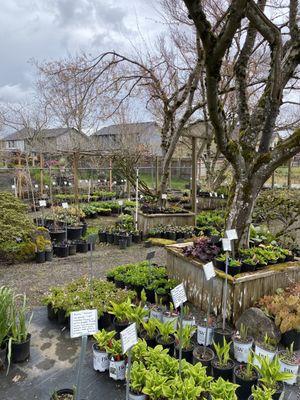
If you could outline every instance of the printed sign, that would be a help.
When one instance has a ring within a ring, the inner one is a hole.
[[[204,265],[203,266],[204,273],[207,281],[208,281],[212,278],[216,276],[213,263],[214,262],[210,262]]]
[[[162,194],[161,197],[163,199],[167,199],[167,194]]]
[[[120,332],[121,343],[122,345],[122,350],[123,354],[124,354],[136,344],[138,343],[137,331],[136,327],[136,323],[132,323],[134,324],[129,325],[129,327]]]
[[[231,240],[227,238],[222,238],[222,246],[224,251],[231,251]]]
[[[42,207],[46,207],[46,200],[39,200],[39,206]]]
[[[123,200],[118,200],[118,204],[121,206],[123,206]]]
[[[81,337],[82,336],[95,334],[98,330],[98,314],[96,308],[91,310],[84,310],[72,312],[70,314],[70,334],[71,338]]]
[[[68,209],[69,207],[68,203],[67,202],[63,202],[65,203],[62,203],[62,207],[65,209]]]
[[[226,230],[226,235],[228,239],[233,240],[239,239],[238,238],[238,237],[236,229],[232,229],[230,230]]]
[[[173,289],[171,290],[171,294],[175,309],[187,301],[187,298],[185,290],[183,283],[181,283]]]
[[[147,252],[146,259],[148,261],[149,261],[155,257],[155,251],[153,251],[148,253]]]

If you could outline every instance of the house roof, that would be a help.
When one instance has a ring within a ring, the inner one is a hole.
[[[30,138],[34,136],[34,129],[30,131],[29,130],[28,128],[24,128],[20,130],[12,133],[2,139],[6,141],[11,140],[24,140]],[[74,131],[76,129],[74,128],[55,128],[51,129],[42,129],[40,133],[43,137],[44,138],[54,138],[62,135],[69,132],[70,130]]]
[[[148,133],[158,128],[158,124],[153,121],[148,122],[131,123],[125,124],[116,124],[105,127],[102,128],[94,133],[94,136],[115,135],[127,133],[130,134],[144,133]]]

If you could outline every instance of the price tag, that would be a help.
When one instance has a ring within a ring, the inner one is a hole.
[[[123,206],[123,200],[118,200],[118,204],[121,206]]]
[[[39,200],[39,206],[42,207],[46,207],[46,200]]]
[[[62,207],[65,209],[68,209],[69,207],[68,203],[67,202],[63,202],[65,203],[62,203]]]
[[[162,194],[161,197],[163,199],[167,199],[167,194]]]
[[[205,275],[207,281],[208,281],[212,278],[216,276],[214,268],[213,262],[210,262],[204,265],[203,264],[203,268]]]
[[[122,345],[122,350],[123,354],[127,352],[130,349],[136,344],[138,343],[137,331],[136,327],[136,323],[133,323],[127,328],[120,332],[121,343]]]
[[[226,233],[227,238],[231,240],[235,240],[239,238],[238,237],[236,229],[230,229],[232,230],[227,230]]]
[[[70,334],[71,338],[74,338],[89,335],[95,334],[98,330],[98,314],[96,308],[91,310],[84,310],[72,312],[70,314]]]
[[[187,301],[187,298],[185,290],[183,283],[181,283],[173,289],[171,290],[171,294],[175,309]]]
[[[222,246],[224,251],[231,251],[231,240],[227,238],[222,238]]]
[[[146,259],[148,261],[149,261],[155,257],[155,253],[157,252],[153,251],[148,253],[147,252]]]

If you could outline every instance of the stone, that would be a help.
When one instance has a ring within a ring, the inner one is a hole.
[[[244,312],[237,321],[236,326],[239,331],[241,324],[248,328],[248,335],[253,337],[256,340],[262,340],[266,334],[272,339],[274,339],[277,344],[280,340],[281,336],[279,329],[276,326],[273,320],[266,315],[261,309],[255,307],[251,307]]]

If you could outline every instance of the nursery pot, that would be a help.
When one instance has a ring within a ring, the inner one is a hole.
[[[88,227],[87,223],[83,223],[82,226],[82,231],[81,236],[84,236],[86,234],[87,228]]]
[[[150,311],[150,318],[155,318],[162,322],[163,318],[163,313],[161,309],[157,308],[152,308]]]
[[[112,244],[114,243],[114,234],[112,233],[107,233],[107,243]]]
[[[249,340],[245,342],[243,342],[234,337],[233,337],[234,357],[238,362],[248,363],[248,357],[252,347],[253,343],[253,338],[249,338]]]
[[[30,345],[31,335],[29,334],[28,333],[27,338],[25,341],[20,343],[12,342],[11,349],[11,356],[12,362],[16,363],[23,362],[29,358],[30,356]]]
[[[215,268],[216,268],[222,271],[225,271],[225,261],[222,261],[214,259],[214,263],[213,261]]]
[[[155,291],[150,289],[147,289],[146,287],[145,291],[147,299],[150,302],[148,303],[153,303],[151,304],[155,303]]]
[[[146,400],[147,396],[144,394],[136,394],[130,391],[129,394],[129,400]]]
[[[156,340],[157,344],[162,345],[164,349],[168,349],[171,356],[173,356],[174,352],[175,338],[173,335],[170,335],[170,339],[168,343],[164,343],[162,340],[161,334],[156,337]]]
[[[98,326],[99,330],[102,329],[104,329],[110,326],[111,322],[111,317],[109,313],[105,312],[98,318]]]
[[[162,318],[162,322],[165,323],[173,322],[172,323],[172,324],[175,330],[177,329],[178,317],[178,315],[169,315],[163,314]]]
[[[141,237],[140,233],[135,233],[133,234],[132,235],[132,239],[133,243],[141,243]]]
[[[76,251],[79,253],[87,253],[88,251],[88,243],[86,242],[78,242],[76,245]]]
[[[75,255],[76,253],[77,245],[75,244],[70,244],[69,247],[69,253],[70,257],[71,255]]]
[[[67,318],[65,314],[65,310],[60,308],[57,311],[57,317],[58,323],[62,325],[66,325],[67,323]]]
[[[127,245],[128,247],[132,245],[132,235],[130,234],[126,236]]]
[[[122,323],[117,322],[116,318],[114,318],[113,321],[114,330],[119,334],[122,330],[126,329],[129,325],[129,323],[128,322]]]
[[[202,365],[207,367],[207,371],[209,375],[211,371],[211,361],[214,359],[215,355],[213,350],[208,347],[205,348],[204,346],[197,346],[194,348],[193,355],[194,363],[201,362]]]
[[[51,238],[51,241],[61,242],[66,239],[66,234],[65,230],[61,230],[51,231],[50,229],[49,233]]]
[[[109,369],[109,359],[108,355],[106,351],[100,351],[96,343],[94,343],[93,346],[93,366],[94,370],[101,372],[104,372]]]
[[[236,366],[234,369],[234,373],[235,383],[239,385],[239,386],[236,391],[237,396],[240,400],[247,399],[251,394],[251,390],[252,386],[256,385],[258,380],[258,376],[256,371],[254,370],[255,377],[249,380],[247,380],[241,377],[238,373],[240,366]]]
[[[53,257],[53,250],[48,250],[50,251],[45,251],[45,261],[49,262],[52,261]]]
[[[290,347],[293,342],[294,344],[294,351],[296,351],[300,350],[300,331],[298,331],[294,329],[292,329],[282,334],[281,341],[281,342],[284,346],[284,347],[288,348]]]
[[[69,246],[55,246],[54,248],[54,252],[57,257],[64,258],[68,256],[69,254]]]
[[[283,381],[287,384],[290,385],[296,384],[295,383],[297,382],[297,378],[299,367],[299,361],[298,363],[296,359],[295,362],[294,362],[286,360],[282,360],[280,356],[286,352],[283,350],[278,353],[279,357],[280,368],[281,372],[284,372],[291,373],[294,375],[291,379]]]
[[[183,328],[188,325],[191,326],[195,326],[196,324],[195,317],[184,317],[182,321],[182,326]]]
[[[182,347],[182,359],[184,359],[188,362],[192,364],[193,362],[193,347],[192,345],[190,349],[183,349]],[[177,345],[175,348],[175,355],[179,360],[179,348]]]
[[[214,328],[213,339],[215,343],[223,346],[223,339],[224,337],[227,343],[228,343],[231,341],[232,335],[233,333],[231,329],[225,328],[224,332],[222,327]]]
[[[99,242],[106,243],[107,241],[107,233],[105,232],[99,232],[98,234],[99,238]]]
[[[254,272],[256,268],[256,264],[252,265],[253,264],[244,263],[243,261],[241,269],[242,274],[244,272]]]
[[[119,288],[124,289],[125,287],[125,285],[123,281],[117,280],[115,278],[114,282],[116,287]]]
[[[113,244],[115,245],[119,245],[119,243],[121,236],[119,233],[116,233],[113,235],[114,239]]]
[[[123,250],[127,248],[127,241],[126,237],[120,237],[118,242],[119,246],[120,249]]]
[[[74,392],[73,389],[60,389],[62,390],[55,391],[51,397],[50,400],[56,400],[57,398],[60,399],[60,396],[67,395],[65,394],[70,394],[74,396]]]
[[[45,255],[45,251],[40,251],[42,252],[36,252],[36,262],[39,263],[44,263],[46,260]]]
[[[67,239],[70,240],[79,240],[81,238],[82,234],[82,230],[83,230],[82,226],[73,226],[75,227],[69,226],[71,227],[67,227]]]
[[[52,320],[56,320],[57,318],[57,314],[54,309],[51,303],[50,302],[47,306],[47,313],[48,319],[52,321]]]
[[[217,380],[220,376],[221,377],[225,380],[231,381],[232,383],[233,377],[234,364],[233,360],[229,360],[227,365],[226,367],[222,367],[218,365],[218,359],[216,358],[214,359],[213,359],[211,363],[212,369],[212,373],[213,377]]]
[[[271,360],[269,361],[273,360],[274,357],[276,353],[276,350],[272,351],[264,348],[262,345],[256,344],[255,345],[255,354],[260,356],[267,357]],[[259,363],[257,359],[255,357],[254,361],[254,365],[259,365]]]
[[[197,328],[197,342],[199,345],[203,345],[205,344],[208,346],[212,344],[213,334],[214,328],[209,326],[208,328],[206,340],[206,344],[205,342],[206,328],[206,326],[202,326],[198,325]]]
[[[126,369],[125,364],[125,360],[115,361],[112,358],[109,363],[109,377],[115,380],[125,380],[125,373]]]
[[[232,276],[234,276],[240,273],[241,271],[241,265],[237,266],[233,266],[235,267],[228,265],[228,274]]]

